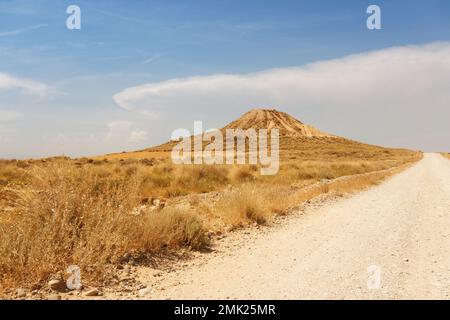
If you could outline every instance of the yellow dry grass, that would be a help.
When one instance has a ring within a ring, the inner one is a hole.
[[[208,217],[207,222],[208,229],[220,232],[224,229],[231,230],[253,224],[263,225],[269,222],[274,216],[287,214],[291,210],[299,206],[306,201],[325,194],[342,195],[353,192],[362,190],[378,183],[411,165],[411,163],[405,163],[396,167],[372,172],[352,175],[330,180],[318,182],[305,187],[294,187],[286,185],[273,185],[269,186],[265,185],[246,184],[232,191],[225,194],[216,201],[208,204],[199,204],[199,212]]]
[[[130,253],[143,257],[182,247],[198,249],[209,244],[208,231],[225,231],[253,224],[267,224],[276,214],[284,214],[301,203],[318,195],[329,192],[342,193],[357,190],[377,182],[394,172],[391,168],[400,168],[421,158],[421,154],[405,150],[367,148],[367,150],[358,149],[357,153],[340,145],[316,146],[316,150],[305,149],[282,153],[282,161],[279,173],[274,176],[260,176],[258,166],[243,166],[173,165],[167,157],[134,158],[118,159],[113,158],[79,159],[58,158],[32,161],[0,161],[0,290],[20,286],[37,286],[43,283],[53,274],[73,264],[82,268],[85,281],[104,282],[107,268],[123,262],[123,257]],[[154,199],[177,199],[188,194],[188,206],[167,205],[164,209],[149,209]],[[195,197],[214,191],[221,195],[213,199],[207,196],[203,200]]]
[[[51,275],[73,264],[80,266],[89,280],[101,280],[108,265],[120,263],[123,256],[128,253],[145,254],[185,246],[200,248],[206,245],[208,240],[202,223],[196,214],[188,210],[165,209],[155,212],[137,210],[140,206],[141,200],[139,190],[141,183],[141,176],[127,172],[122,175],[109,176],[106,168],[91,166],[76,167],[65,161],[58,160],[45,165],[33,166],[27,170],[28,179],[21,185],[11,185],[1,189],[0,234],[0,288],[18,284],[37,285]]]

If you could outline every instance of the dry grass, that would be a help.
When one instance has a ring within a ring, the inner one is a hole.
[[[378,183],[402,170],[411,164],[407,163],[400,166],[384,170],[338,178],[333,180],[316,183],[305,188],[294,188],[286,186],[256,186],[252,184],[245,185],[231,192],[227,193],[216,202],[209,207],[203,208],[203,213],[209,216],[210,223],[207,228],[219,231],[224,227],[229,230],[244,227],[251,224],[263,225],[268,223],[274,216],[287,214],[291,210],[296,208],[303,203],[320,195],[326,194],[341,195],[362,190]],[[220,223],[214,223],[214,220],[220,220]]]
[[[272,211],[269,210],[267,200],[261,190],[251,185],[245,185],[238,189],[228,193],[216,203],[213,210],[222,221],[233,228],[246,226],[246,224],[254,222],[258,224],[266,224]]]
[[[139,190],[141,182],[136,174],[128,177],[105,177],[103,169],[94,167],[75,167],[59,161],[42,167],[33,167],[29,173],[32,177],[27,184],[13,188],[8,187],[3,190],[2,210],[0,214],[0,284],[37,283],[48,278],[51,274],[61,270],[72,264],[79,265],[91,279],[101,279],[100,275],[106,266],[116,263],[128,252],[146,253],[186,246],[198,249],[208,243],[202,223],[196,214],[192,212],[168,209],[157,212],[144,211],[136,212],[140,204]]]
[[[441,153],[443,156],[449,159],[450,159],[450,153]]]
[[[344,176],[377,171],[401,165],[408,162],[418,160],[418,153],[400,149],[386,149],[363,145],[356,152],[345,149],[347,146],[342,142],[335,144],[319,144],[309,141],[306,146],[304,150],[298,148],[290,152],[282,152],[280,171],[274,176],[261,176],[259,173],[260,167],[252,165],[233,166],[225,165],[218,166],[200,165],[173,165],[168,157],[141,159],[134,157],[116,160],[117,154],[108,158],[107,163],[99,158],[89,165],[101,166],[108,172],[119,176],[133,171],[144,177],[140,192],[143,197],[161,197],[168,198],[214,191],[222,191],[229,185],[237,186],[250,182],[257,185],[285,185],[289,184],[302,185],[310,184],[323,179],[332,179]],[[118,154],[125,157],[130,154]],[[152,152],[144,154],[151,156]],[[135,155],[143,153],[132,153]],[[161,156],[161,152],[156,153]],[[306,149],[310,147],[314,149]]]
[[[276,214],[284,214],[301,203],[318,195],[329,192],[342,193],[357,190],[377,182],[393,172],[385,169],[401,167],[419,159],[420,154],[404,150],[390,150],[376,153],[374,149],[357,155],[347,150],[339,151],[333,147],[331,151],[296,150],[290,156],[283,154],[279,174],[274,176],[260,176],[258,166],[209,166],[205,165],[175,166],[166,158],[134,159],[73,159],[59,158],[42,161],[0,161],[0,289],[35,285],[48,279],[51,274],[64,270],[68,265],[75,264],[82,268],[85,281],[101,282],[108,273],[103,271],[122,261],[124,256],[130,253],[145,256],[182,247],[198,249],[208,245],[207,231],[223,231],[255,224],[267,224]],[[188,194],[188,206],[168,206],[161,210],[149,210],[153,198],[177,198]],[[202,200],[196,195],[213,191],[220,192],[219,200]],[[324,184],[323,179],[335,179],[347,176]],[[373,172],[367,175],[354,176],[354,175]]]

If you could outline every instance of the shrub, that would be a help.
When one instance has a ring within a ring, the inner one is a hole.
[[[247,166],[236,166],[231,169],[229,174],[230,178],[231,181],[237,184],[248,182],[255,180],[255,178],[252,172],[252,168],[251,168]]]
[[[262,190],[255,189],[248,185],[231,192],[222,198],[216,205],[216,209],[223,221],[233,227],[241,227],[250,222],[255,222],[259,224],[263,224],[267,223],[270,212],[263,196],[260,192]]]

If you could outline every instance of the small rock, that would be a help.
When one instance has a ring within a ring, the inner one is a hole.
[[[96,288],[92,288],[94,289],[91,289],[85,292],[84,296],[90,297],[94,296],[98,296],[99,294],[99,290]]]
[[[144,297],[150,295],[152,293],[152,289],[150,288],[146,288],[139,290],[138,294],[139,296],[140,297]]]
[[[47,296],[47,300],[61,300],[61,296],[58,294],[51,294]]]
[[[55,291],[59,291],[62,287],[62,281],[60,280],[55,279],[50,281],[49,280],[48,285],[50,288],[51,289]]]
[[[407,258],[404,259],[405,262],[409,262],[409,259]]]
[[[18,290],[17,288],[17,297],[20,298],[26,297],[26,292],[23,288],[19,288]]]

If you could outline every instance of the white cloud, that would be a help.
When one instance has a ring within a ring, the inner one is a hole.
[[[134,130],[133,130],[130,135],[130,142],[135,143],[139,143],[144,142],[148,140],[148,135],[147,131],[138,128]]]
[[[9,121],[16,120],[16,119],[21,117],[23,115],[19,112],[13,111],[4,111],[0,110],[0,122],[5,121]]]
[[[446,90],[450,77],[450,43],[437,43],[423,46],[413,46],[393,48],[368,53],[353,55],[338,59],[310,64],[300,67],[273,69],[257,73],[240,75],[215,75],[175,79],[128,88],[118,93],[113,97],[117,104],[127,110],[139,109],[155,113],[183,108],[194,109],[208,107],[213,108],[228,107],[232,103],[250,107],[254,105],[285,105],[283,106],[330,104],[337,107],[362,104],[383,107],[382,102],[397,103],[409,101],[415,103],[429,101],[430,98],[450,98],[450,90]]]
[[[28,79],[19,78],[5,73],[0,73],[0,91],[19,89],[31,94],[42,96],[46,95],[50,90],[50,89],[46,84],[36,81]]]
[[[147,131],[134,127],[134,123],[129,121],[115,121],[108,124],[107,127],[108,127],[107,140],[117,142],[137,144],[144,142],[148,140],[148,135]]]
[[[316,124],[326,130],[332,130],[369,142],[389,145],[422,146],[408,141],[406,137],[419,130],[437,131],[448,130],[442,118],[450,118],[450,91],[448,87],[450,80],[450,42],[443,42],[412,46],[396,47],[360,54],[356,54],[333,60],[318,62],[298,67],[272,69],[252,74],[222,74],[175,79],[127,88],[112,97],[122,109],[157,115],[210,115],[231,120],[230,115],[235,116],[253,107],[277,107]],[[450,143],[436,136],[440,142],[434,144],[437,148]]]

